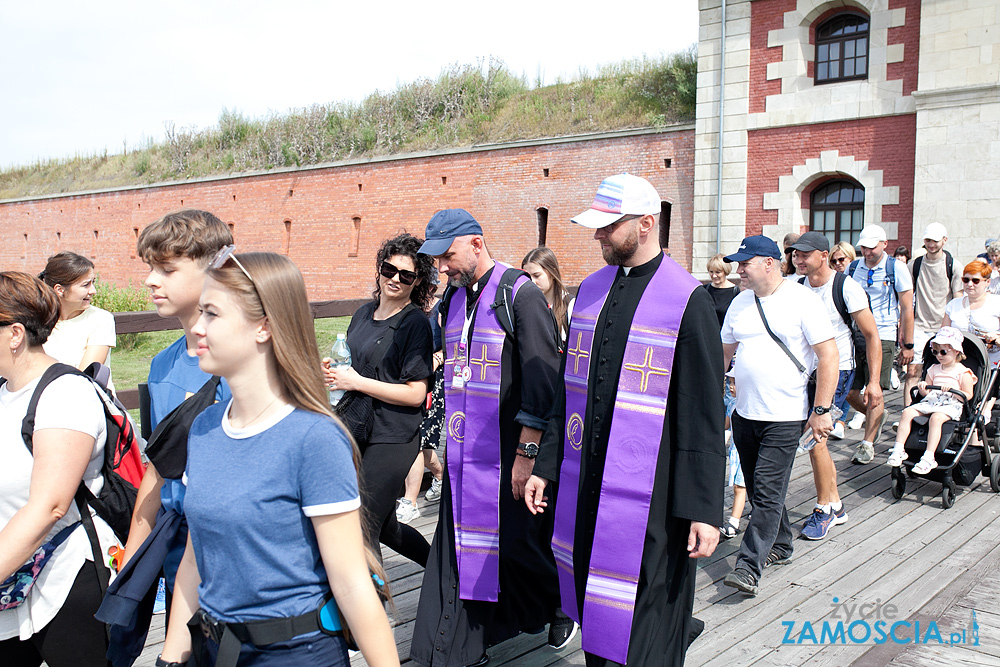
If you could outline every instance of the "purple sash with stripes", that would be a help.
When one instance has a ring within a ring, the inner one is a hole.
[[[624,664],[627,658],[642,555],[678,331],[688,299],[699,282],[670,258],[665,257],[642,295],[629,332],[616,397],[602,483],[591,558],[583,604],[583,649],[588,652]],[[591,356],[595,327],[619,267],[610,265],[589,276],[580,286],[570,328],[565,371],[566,409],[564,459],[561,466],[552,547],[557,562],[563,611],[580,623],[573,555]]]
[[[447,434],[447,463],[450,480],[459,582],[459,597],[466,600],[497,601],[499,589],[499,500],[501,472],[499,406],[501,383],[501,358],[505,335],[492,308],[501,278],[508,266],[497,261],[492,275],[481,291],[467,351],[469,378],[460,389],[453,385],[456,369],[466,362],[459,349],[466,313],[466,288],[457,289],[452,298],[444,331],[444,386]],[[514,284],[514,292],[528,280],[525,276]]]

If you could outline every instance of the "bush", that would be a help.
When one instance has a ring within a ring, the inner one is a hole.
[[[113,313],[122,312],[134,312],[148,310],[150,307],[149,292],[145,289],[133,287],[130,281],[127,287],[119,287],[113,284],[97,281],[96,292],[91,302],[93,305]],[[137,347],[145,334],[139,333],[117,334],[117,347],[122,350],[131,351]]]

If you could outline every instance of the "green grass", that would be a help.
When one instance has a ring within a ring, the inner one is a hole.
[[[514,75],[503,62],[493,58],[473,64],[448,66],[438,77],[399,84],[394,92],[375,91],[359,103],[332,102],[251,119],[234,110],[223,109],[216,126],[206,128],[166,126],[166,141],[114,154],[103,153],[60,160],[50,160],[0,171],[0,199],[146,184],[174,180],[315,164],[339,160],[544,137],[637,128],[658,127],[694,120],[697,66],[694,46],[683,51],[656,58],[634,59],[602,66],[594,74],[582,69],[572,80],[532,88],[523,76]]]

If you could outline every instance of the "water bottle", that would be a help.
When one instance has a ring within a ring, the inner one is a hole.
[[[334,369],[347,367],[351,366],[351,352],[346,340],[346,334],[337,334],[337,338],[331,349],[330,358],[331,358],[330,367]],[[338,389],[329,390],[329,401],[331,406],[336,406],[345,394],[345,390]]]
[[[806,452],[812,449],[816,445],[816,440],[813,436],[813,431],[811,427],[805,430],[799,441],[798,451],[802,452]],[[843,416],[843,412],[838,406],[833,405],[829,413],[834,424]]]

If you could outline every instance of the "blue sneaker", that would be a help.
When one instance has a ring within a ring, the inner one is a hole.
[[[840,510],[833,510],[834,519],[831,525],[833,526],[845,524],[848,520],[848,516],[846,511],[846,507],[842,501],[842,506]]]
[[[811,540],[819,540],[826,537],[833,522],[835,517],[832,511],[825,512],[817,507],[805,523],[802,532],[802,536]]]
[[[155,601],[154,603],[153,614],[165,614],[165,580],[160,577],[158,584]]]

